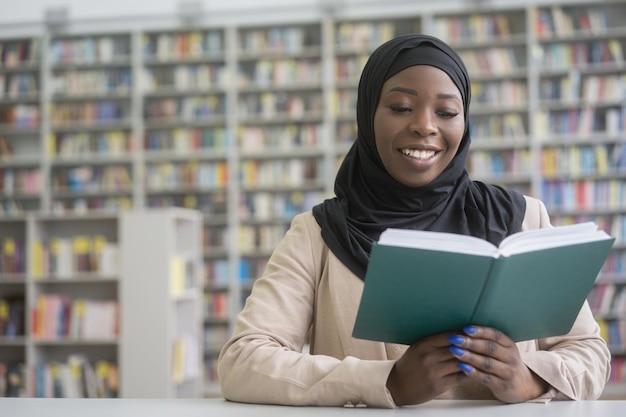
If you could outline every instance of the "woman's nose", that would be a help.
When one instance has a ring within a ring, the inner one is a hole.
[[[436,126],[434,116],[430,112],[424,111],[417,111],[412,119],[410,127],[411,131],[425,137],[432,135],[436,133]]]

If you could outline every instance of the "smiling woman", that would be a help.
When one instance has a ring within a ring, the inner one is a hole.
[[[542,201],[470,179],[465,167],[471,141],[467,114],[470,102],[470,81],[462,60],[448,45],[433,37],[415,34],[398,37],[378,47],[365,65],[358,89],[357,114],[358,136],[339,169],[335,183],[335,198],[326,200],[309,211],[296,216],[255,285],[238,319],[233,335],[221,351],[217,368],[223,396],[232,401],[297,405],[365,405],[377,407],[393,407],[446,398],[496,399],[509,403],[558,399],[598,399],[608,378],[610,354],[588,305],[584,304],[573,327],[567,335],[516,343],[498,329],[469,325],[459,331],[430,335],[403,347],[351,337],[372,245],[386,228],[432,230],[475,236],[497,245],[505,237],[522,230],[552,226]]]
[[[407,186],[418,187],[427,185],[440,175],[450,163],[456,154],[466,129],[463,105],[461,94],[450,77],[442,70],[429,65],[415,65],[407,68],[389,78],[383,86],[374,119],[376,147],[385,168],[394,179]]]

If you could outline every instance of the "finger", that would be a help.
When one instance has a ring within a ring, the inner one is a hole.
[[[472,358],[489,358],[506,363],[514,361],[517,353],[516,346],[507,347],[499,344],[496,341],[488,339],[478,339],[462,336],[454,336],[448,339],[453,346],[462,350],[449,348],[454,355],[455,351],[458,358],[461,351],[473,354]]]
[[[476,381],[490,389],[492,392],[505,391],[511,388],[512,385],[510,381],[502,378],[494,374],[484,371],[465,362],[461,362],[459,365],[459,369],[469,378]]]
[[[450,351],[460,362],[484,373],[496,376],[504,380],[508,380],[514,376],[513,374],[515,367],[506,361],[503,361],[494,356],[489,356],[476,353],[456,346],[450,347]],[[460,368],[467,373],[466,369]]]
[[[471,338],[491,340],[506,347],[511,346],[516,343],[506,335],[499,330],[495,328],[482,326],[476,326],[472,325],[470,326],[466,326],[463,330],[465,334]]]

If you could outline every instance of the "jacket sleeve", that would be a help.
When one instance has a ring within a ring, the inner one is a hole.
[[[602,393],[610,373],[610,352],[605,341],[601,338],[599,326],[595,320],[587,302],[585,301],[571,330],[567,335],[536,340],[537,346],[537,351],[522,352],[522,359],[528,367],[551,386],[550,390],[535,401],[547,401],[551,399],[564,400],[590,400],[597,399]],[[524,226],[530,228],[541,227],[551,227],[547,211],[542,201],[527,198],[527,214]]]
[[[218,372],[222,395],[229,400],[241,402],[292,405],[312,405],[339,406],[349,402],[379,407],[395,407],[386,387],[386,379],[393,365],[393,361],[368,361],[350,357],[341,358],[303,353],[311,326],[315,301],[315,288],[323,267],[323,251],[313,246],[309,231],[303,216],[296,216],[290,229],[271,257],[263,276],[257,280],[243,310],[239,313],[233,335],[222,348],[218,361]]]

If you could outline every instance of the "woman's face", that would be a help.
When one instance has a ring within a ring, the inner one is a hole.
[[[403,70],[391,77],[384,83],[374,117],[374,127],[376,147],[386,169],[394,179],[407,186],[416,187],[427,185],[440,175],[456,154],[463,136],[465,125],[465,118],[461,93],[454,83],[444,71],[428,65],[416,65]]]

